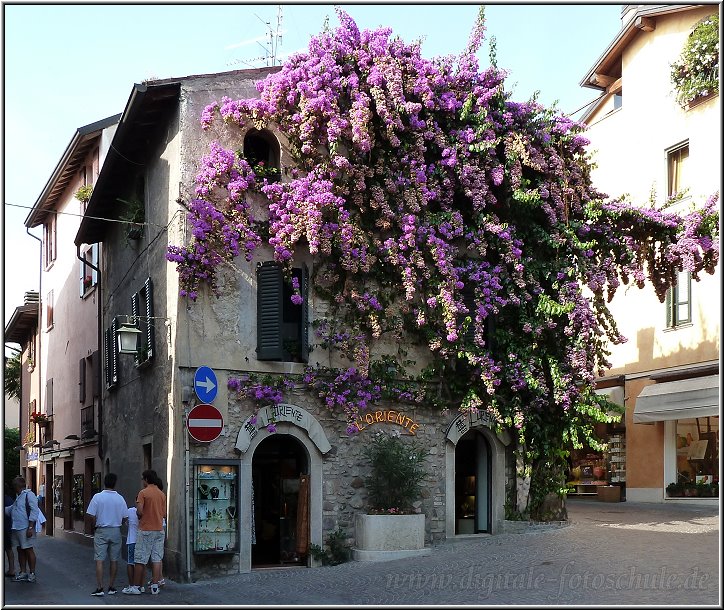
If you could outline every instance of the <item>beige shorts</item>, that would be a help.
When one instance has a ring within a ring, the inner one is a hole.
[[[11,541],[13,547],[18,547],[24,549],[33,548],[35,540],[37,535],[34,531],[32,537],[28,537],[27,529],[20,530],[11,530]]]

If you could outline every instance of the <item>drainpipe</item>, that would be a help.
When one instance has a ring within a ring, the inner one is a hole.
[[[101,270],[91,262],[81,256],[79,243],[77,246],[77,258],[91,268],[96,271],[98,275],[97,292],[97,330],[98,362],[96,367],[98,394],[98,454],[102,461],[104,456],[103,447],[103,416],[102,407],[103,403],[102,396],[102,365],[101,367],[103,345],[102,340],[103,335],[102,330],[102,277]],[[101,462],[101,469],[104,467]]]

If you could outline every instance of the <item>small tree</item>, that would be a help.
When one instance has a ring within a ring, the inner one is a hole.
[[[400,514],[412,512],[413,504],[421,495],[421,483],[426,473],[422,467],[425,457],[425,451],[415,447],[412,442],[404,442],[398,433],[389,435],[378,431],[373,437],[372,443],[366,448],[364,454],[370,461],[373,471],[366,481],[371,513]]]
[[[10,358],[6,359],[4,376],[5,388],[5,393],[12,398],[19,400],[21,399],[21,390],[20,381],[21,377],[20,372],[21,369],[20,352]]]
[[[19,429],[5,427],[4,438],[4,470],[3,475],[6,483],[12,481],[12,479],[20,474],[19,457],[16,448],[20,444]]]

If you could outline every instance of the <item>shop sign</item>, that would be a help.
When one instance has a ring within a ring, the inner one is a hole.
[[[477,411],[477,412],[470,411],[462,414],[452,421],[449,426],[445,437],[456,445],[460,438],[471,429],[485,426],[495,431],[494,423],[490,415],[486,412]],[[496,435],[504,445],[508,445],[511,441],[510,437],[506,430]]]
[[[39,454],[37,450],[30,452],[27,453],[26,458],[27,462],[33,461],[37,461],[39,456]]]
[[[360,431],[374,424],[387,422],[399,425],[408,430],[411,434],[415,435],[420,425],[411,418],[403,413],[393,410],[380,410],[371,412],[359,416],[353,425]]]
[[[288,422],[305,430],[309,437],[323,454],[331,450],[331,445],[321,426],[315,417],[303,408],[290,404],[282,403],[277,405],[265,407],[259,410],[256,416],[250,416],[243,423],[239,432],[235,448],[243,454],[247,451],[252,441],[261,429],[265,429],[270,423],[277,424],[281,422]]]

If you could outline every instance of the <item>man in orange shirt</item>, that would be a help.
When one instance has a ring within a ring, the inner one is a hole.
[[[139,521],[138,530],[138,535],[134,552],[134,584],[124,588],[122,592],[126,594],[140,595],[146,565],[150,559],[152,566],[152,573],[151,594],[156,595],[160,592],[159,583],[161,575],[161,564],[164,552],[164,538],[163,521],[166,517],[166,496],[158,487],[159,478],[154,470],[145,470],[142,474],[143,489],[139,492],[136,501],[136,510]]]

